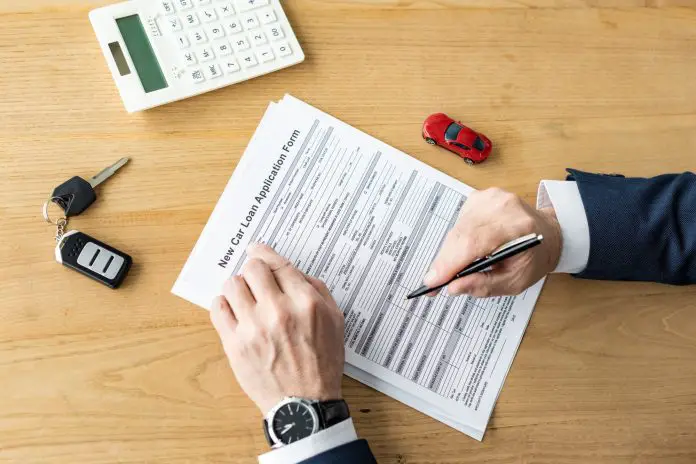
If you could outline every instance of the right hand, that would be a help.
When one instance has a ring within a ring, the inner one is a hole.
[[[562,247],[561,230],[553,208],[536,210],[515,195],[496,188],[471,193],[463,207],[457,222],[447,236],[443,245],[424,280],[425,285],[433,287],[443,284],[475,260],[490,254],[499,247],[510,241],[532,233],[538,233],[544,236],[543,244],[501,262],[494,266],[491,272],[479,273],[456,280],[448,285],[447,293],[451,295],[469,294],[478,297],[517,295],[554,270],[558,264]]]

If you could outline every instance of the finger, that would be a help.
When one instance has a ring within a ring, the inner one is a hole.
[[[290,261],[280,255],[267,245],[260,243],[256,243],[251,245],[247,248],[247,252],[250,257],[259,259],[265,262],[274,274],[277,282],[282,292],[289,294],[295,294],[301,289],[307,285],[304,274],[295,268]]]
[[[438,290],[434,290],[427,294],[425,295],[428,297],[434,297],[440,294],[441,289],[436,289]]]
[[[327,301],[332,301],[333,297],[324,282],[311,276],[306,275],[305,278],[308,283]]]
[[[442,246],[424,278],[424,284],[430,287],[435,287],[443,284],[453,277],[465,267],[476,259],[474,254],[476,245],[467,226],[463,226],[459,224],[447,234]]]
[[[217,296],[211,305],[210,314],[211,321],[219,336],[222,339],[232,336],[237,326],[238,322],[227,300],[224,296]]]
[[[485,297],[514,295],[520,292],[515,290],[514,281],[510,272],[497,271],[491,272],[484,272],[471,275],[464,278],[458,279],[448,285],[447,290],[448,294],[453,296],[457,295],[468,294],[477,297]]]
[[[344,332],[345,326],[344,312],[338,306],[325,283],[319,279],[309,276],[305,276],[307,281],[324,300],[329,308],[333,310],[338,317],[337,322],[340,334]]]
[[[242,274],[254,298],[258,302],[267,302],[275,298],[282,292],[271,269],[266,262],[258,258],[251,258],[244,266],[242,270]]]
[[[250,258],[257,258],[263,260],[270,267],[272,271],[276,271],[280,269],[291,265],[290,261],[277,253],[274,249],[267,245],[262,243],[252,243],[247,248],[247,252]]]
[[[223,290],[223,294],[238,321],[244,323],[250,320],[254,316],[253,312],[256,305],[256,301],[243,277],[239,276],[233,276],[224,283]]]
[[[515,237],[514,232],[504,229],[491,221],[478,225],[471,222],[466,216],[462,216],[459,223],[448,233],[442,246],[424,279],[424,283],[431,287],[442,285],[476,260],[486,256],[504,243]]]

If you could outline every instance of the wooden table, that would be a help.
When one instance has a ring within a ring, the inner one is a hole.
[[[305,64],[243,84],[140,114],[128,115],[123,109],[86,15],[105,0],[4,0],[0,5],[0,170],[2,183],[0,207],[0,463],[252,463],[266,448],[257,411],[238,388],[204,312],[170,294],[171,287],[268,103],[288,92],[311,103],[475,187],[502,186],[534,200],[539,179],[564,177],[564,167],[640,175],[696,169],[696,1],[583,0],[287,1],[284,5],[308,56]],[[481,444],[352,380],[343,383],[360,436],[367,438],[381,463],[692,463],[696,461],[696,289],[644,284],[589,282],[555,274],[549,279]],[[100,189],[98,203],[70,224],[132,254],[136,263],[123,289],[113,292],[60,267],[53,259],[53,229],[41,221],[40,207],[54,185],[73,175],[89,176],[126,154],[133,162]],[[418,130],[426,114],[442,110],[472,124],[494,140],[498,148],[487,163],[471,169],[454,156],[423,144]]]

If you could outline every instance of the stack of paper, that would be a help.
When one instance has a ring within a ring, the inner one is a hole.
[[[246,258],[245,246],[255,240],[269,244],[306,273],[325,281],[345,316],[346,374],[479,440],[483,437],[491,412],[522,337],[543,282],[517,297],[478,299],[468,296],[427,298],[405,301],[405,294],[421,285],[421,280],[472,189],[458,181],[288,95],[280,103],[270,105],[173,288],[174,293],[207,309],[227,278],[239,272]]]

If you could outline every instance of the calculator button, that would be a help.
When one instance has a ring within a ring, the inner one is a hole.
[[[174,3],[170,0],[162,0],[160,3],[162,14],[167,15],[173,14],[175,12]]]
[[[252,53],[240,53],[239,56],[243,66],[246,68],[250,68],[255,66],[259,63],[258,62],[254,54]]]
[[[285,36],[285,35],[282,28],[278,25],[274,26],[268,27],[266,29],[268,35],[273,41],[280,40],[286,37]]]
[[[269,46],[262,46],[264,47],[259,47],[256,51],[259,58],[261,62],[269,62],[274,60],[275,58],[274,54],[272,50]]]
[[[196,26],[200,24],[200,22],[196,14],[197,13],[192,12],[184,15],[182,15],[182,22],[188,27]]]
[[[222,72],[220,66],[217,64],[213,63],[208,65],[204,68],[204,73],[206,78],[209,79],[213,79],[222,76]]]
[[[207,8],[207,9],[203,9],[201,12],[201,17],[204,22],[211,22],[217,20],[217,14],[214,8]]]
[[[185,10],[189,9],[193,7],[192,1],[190,0],[175,0],[175,3],[177,7],[181,10]]]
[[[233,20],[229,20],[225,23],[225,27],[230,35],[233,35],[242,32],[242,28],[241,23],[238,19],[231,19]]]
[[[217,6],[216,9],[218,13],[221,17],[227,17],[231,16],[235,14],[235,11],[233,6],[231,2],[227,2],[222,5]]]
[[[174,31],[178,31],[182,30],[182,25],[180,21],[176,16],[171,16],[173,17],[168,17],[166,20],[169,30]]]
[[[262,11],[258,12],[258,15],[262,24],[269,24],[276,21],[277,17],[275,13],[272,9],[267,9]]]
[[[291,55],[293,53],[292,50],[287,42],[279,42],[281,43],[274,44],[273,47],[274,51],[280,56],[283,57]]]
[[[199,84],[205,81],[205,76],[204,78],[203,71],[199,68],[195,68],[189,71],[189,77],[190,75],[192,81],[195,83]]]
[[[198,60],[197,59],[195,53],[192,51],[188,51],[183,53],[183,59],[186,66],[192,66],[196,64]]]
[[[252,9],[260,7],[269,5],[269,0],[237,0],[237,4],[241,12],[242,11],[248,11]]]
[[[214,59],[215,56],[213,51],[212,48],[208,47],[203,47],[198,50],[198,56],[200,60],[200,62],[206,62]]]
[[[243,27],[247,30],[255,28],[259,26],[259,22],[255,14],[253,13],[249,13],[241,16]]]
[[[267,39],[265,35],[262,31],[257,31],[250,34],[251,35],[251,39],[254,45],[257,46],[263,45],[267,43]]]
[[[232,53],[232,49],[229,43],[225,40],[220,40],[215,42],[214,46],[214,50],[217,56],[224,56],[228,55]]]
[[[190,42],[187,36],[187,35],[182,33],[182,34],[177,35],[177,43],[181,46],[179,47],[183,49],[186,48],[190,46]]]
[[[235,51],[238,52],[246,50],[250,48],[250,44],[248,40],[243,36],[242,36],[232,40],[232,45]]]
[[[234,57],[231,57],[231,58],[223,60],[222,63],[222,67],[225,73],[228,74],[232,74],[237,72],[241,70],[240,66]]]
[[[225,32],[223,27],[221,24],[217,23],[218,24],[211,25],[206,28],[212,40],[217,39],[223,38],[225,36]]]
[[[211,0],[195,0],[195,4],[198,6],[202,6],[209,5],[211,2]]]
[[[206,34],[201,27],[197,29],[193,30],[191,33],[191,38],[194,43],[199,44],[206,43],[208,39]]]

